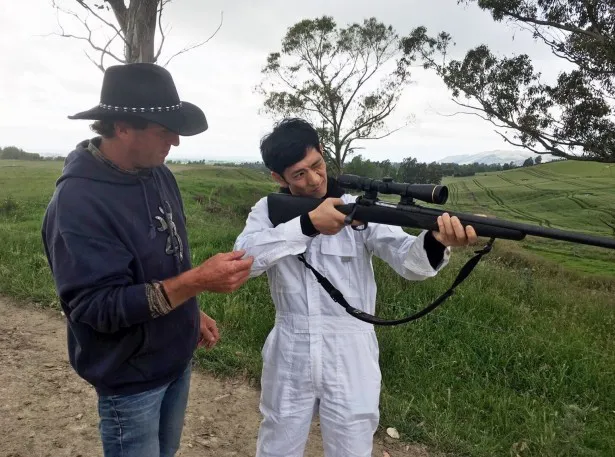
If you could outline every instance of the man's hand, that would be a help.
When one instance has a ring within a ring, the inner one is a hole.
[[[334,235],[341,231],[345,226],[344,219],[346,215],[334,208],[344,204],[343,200],[339,198],[327,198],[315,209],[308,214],[314,226],[321,234],[328,235]],[[353,220],[352,225],[357,226],[362,225],[362,222]]]
[[[200,313],[200,338],[197,347],[205,346],[208,350],[214,347],[219,339],[219,333],[216,325],[216,321],[210,317],[202,311]]]
[[[204,291],[223,293],[234,292],[249,279],[249,273],[254,257],[242,258],[246,251],[241,250],[227,253],[221,253],[214,255],[198,266],[175,277],[167,279],[162,282],[172,307],[175,308],[190,298]]]
[[[455,215],[451,218],[448,213],[444,213],[437,219],[439,230],[432,232],[435,239],[445,246],[464,246],[476,243],[477,239],[478,238],[474,229],[471,225],[467,225],[464,229],[459,219]]]
[[[201,289],[206,291],[223,293],[235,291],[248,280],[250,271],[254,258],[251,257],[241,260],[246,251],[241,250],[228,253],[219,253],[209,258],[193,270],[195,279]]]

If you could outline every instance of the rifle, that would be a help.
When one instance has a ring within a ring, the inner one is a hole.
[[[365,230],[370,222],[375,223],[427,230],[438,231],[437,218],[444,212],[459,218],[463,226],[472,225],[478,236],[490,238],[489,242],[464,265],[451,287],[431,304],[415,314],[397,320],[385,320],[356,309],[348,304],[341,293],[323,276],[307,263],[303,254],[299,255],[299,260],[314,273],[321,286],[328,292],[332,299],[344,307],[348,313],[361,320],[378,325],[396,325],[418,319],[431,311],[453,294],[455,288],[464,281],[485,254],[491,251],[492,246],[496,238],[520,241],[529,235],[606,248],[615,250],[615,239],[562,230],[459,212],[430,208],[418,205],[415,200],[436,204],[445,204],[448,198],[448,188],[444,185],[399,183],[385,177],[382,181],[354,175],[344,174],[337,178],[338,184],[344,188],[362,191],[363,195],[357,197],[354,203],[336,206],[336,209],[345,214],[345,223],[349,225],[354,221],[360,221],[362,226],[351,226],[355,230]],[[269,217],[274,226],[284,223],[313,210],[322,203],[322,199],[280,193],[271,193],[267,196]],[[377,198],[379,194],[397,194],[401,197],[397,204],[385,202]]]

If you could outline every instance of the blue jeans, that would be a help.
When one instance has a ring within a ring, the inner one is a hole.
[[[179,448],[189,391],[191,368],[190,363],[186,370],[175,380],[170,383],[148,391],[131,395],[99,396],[98,405],[100,419],[99,428],[105,457],[173,457]]]

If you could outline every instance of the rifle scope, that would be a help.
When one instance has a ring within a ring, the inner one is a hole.
[[[443,204],[447,201],[448,195],[448,190],[446,186],[431,184],[413,184],[393,182],[391,178],[385,178],[381,181],[355,175],[347,174],[342,174],[337,179],[339,184],[344,188],[355,189],[367,192],[376,192],[386,194],[396,194],[402,197],[412,198],[429,203]]]

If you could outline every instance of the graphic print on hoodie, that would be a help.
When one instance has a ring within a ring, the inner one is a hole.
[[[100,395],[131,394],[153,388],[171,381],[187,367],[197,343],[199,334],[199,311],[196,298],[192,298],[166,315],[158,316],[151,281],[169,278],[192,268],[182,202],[177,182],[165,165],[134,173],[120,171],[89,150],[90,140],[84,140],[68,156],[43,220],[42,233],[44,247],[67,323],[69,361],[78,374],[93,385]],[[94,146],[101,140],[93,139]]]

